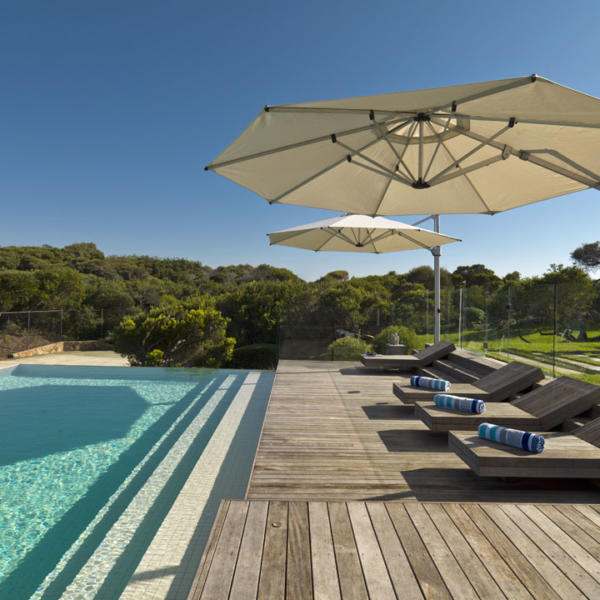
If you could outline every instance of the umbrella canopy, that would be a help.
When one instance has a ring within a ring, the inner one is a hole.
[[[458,239],[381,217],[371,217],[363,215],[347,215],[295,227],[268,234],[271,243],[308,249],[317,251],[360,252],[378,253],[417,249],[430,249],[443,244],[459,241]]]
[[[256,192],[272,203],[293,204],[372,215],[472,213],[492,214],[557,196],[600,185],[600,100],[535,76],[355,98],[266,107],[237,139],[206,167]]]

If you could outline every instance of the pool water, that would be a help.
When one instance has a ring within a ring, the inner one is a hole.
[[[229,470],[228,497],[243,497],[273,377],[273,373],[230,370],[124,368],[120,367],[69,367],[34,365],[22,365],[0,371],[0,598],[116,598],[123,590],[219,425],[234,401],[241,418],[235,422],[228,446],[244,443],[244,459],[238,455]],[[247,386],[244,402],[240,404],[240,390]],[[215,486],[216,477],[202,485]],[[211,513],[218,498],[212,498]],[[201,491],[210,497],[212,489]]]

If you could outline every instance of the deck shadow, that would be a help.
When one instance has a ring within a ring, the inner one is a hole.
[[[392,429],[379,431],[377,433],[389,452],[421,452],[432,453],[449,452],[448,445],[447,433],[443,432],[432,432],[428,430]]]
[[[398,404],[378,403],[374,405],[366,405],[361,407],[369,420],[396,420],[401,419],[405,420],[414,418],[414,406],[407,406]]]
[[[417,501],[474,502],[533,502],[562,503],[589,503],[591,494],[598,493],[598,489],[589,480],[561,479],[542,479],[479,477],[470,468],[423,468],[401,472]]]
[[[397,375],[401,377],[406,377],[411,374],[408,372],[402,372],[388,371],[381,369],[376,369],[370,368],[363,366],[353,366],[351,367],[342,367],[338,369],[338,372],[343,375],[353,375],[376,376],[393,376]]]

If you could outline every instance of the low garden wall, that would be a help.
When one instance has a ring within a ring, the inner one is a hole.
[[[106,342],[93,340],[89,341],[63,341],[49,344],[21,351],[10,354],[10,358],[24,358],[34,356],[61,352],[82,351],[113,350],[112,346]]]

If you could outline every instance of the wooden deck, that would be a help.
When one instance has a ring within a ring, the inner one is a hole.
[[[245,501],[223,501],[187,600],[246,599],[325,599],[510,598],[600,598],[600,489],[590,480],[485,478],[476,476],[448,446],[448,433],[431,432],[414,414],[414,406],[404,406],[392,395],[392,382],[407,381],[407,376],[369,372],[354,363],[280,361]]]
[[[479,478],[448,447],[448,434],[430,431],[414,414],[414,405],[404,406],[392,393],[393,382],[408,382],[408,378],[397,374],[368,371],[358,364],[343,362],[283,361],[279,365],[247,494],[248,500],[374,500],[462,502],[514,502],[595,503],[600,499],[600,489],[590,481],[553,479],[504,481],[498,478]]]
[[[597,506],[585,505],[459,504],[451,503],[223,501],[188,600],[249,599],[361,599],[524,598],[600,598],[600,513]]]

